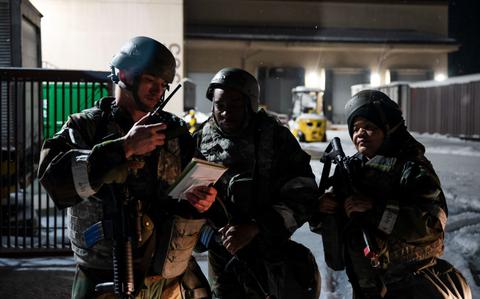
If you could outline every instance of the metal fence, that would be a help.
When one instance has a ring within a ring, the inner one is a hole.
[[[459,77],[441,84],[411,84],[410,89],[410,101],[409,114],[412,116],[409,123],[410,129],[417,132],[436,133],[470,139],[480,139],[480,96],[480,76],[471,76]]]
[[[404,114],[409,130],[421,133],[436,133],[468,139],[480,140],[480,96],[480,75],[469,75],[467,76],[455,77],[442,82],[429,81],[412,83],[396,83],[380,87],[379,89],[387,94],[400,105]]]
[[[36,175],[40,149],[43,141],[59,130],[69,115],[94,105],[95,100],[111,94],[112,87],[105,72],[7,68],[0,68],[0,131],[1,135],[0,168],[1,172],[0,187],[0,256],[10,255],[58,253],[71,251],[66,232],[65,211],[58,210],[38,181]]]

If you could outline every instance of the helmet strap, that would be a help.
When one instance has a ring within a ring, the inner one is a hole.
[[[385,132],[386,135],[388,136],[392,134],[394,132],[403,124],[403,120],[398,123],[392,127],[390,127],[386,116],[381,106],[381,105],[380,101],[375,100],[374,102],[373,100],[373,105],[377,111],[378,115],[379,114],[381,122],[384,124]]]
[[[387,133],[389,135],[390,135],[398,129],[403,123],[403,121],[401,121],[398,123],[390,129]]]
[[[134,100],[136,106],[138,110],[145,112],[150,112],[150,110],[146,105],[141,102],[139,97],[138,96],[138,92],[140,77],[140,75],[135,74],[133,77],[133,83],[129,84],[125,81],[121,80],[121,78],[115,73],[115,69],[112,65],[112,74],[110,75],[109,76],[115,84],[116,84],[121,88],[126,90],[130,92]],[[163,94],[162,97],[163,99]]]
[[[116,68],[113,66],[111,66],[111,73],[108,77],[112,80],[113,83],[117,84],[120,88],[125,89],[131,91],[131,86],[130,86],[126,83],[120,79],[116,72]]]
[[[391,133],[390,126],[389,126],[387,118],[381,106],[381,102],[377,100],[374,100],[372,103],[376,110],[384,127],[385,131],[385,134],[388,135]]]
[[[143,103],[141,101],[138,95],[139,83],[140,75],[136,75],[133,80],[133,84],[128,88],[127,88],[131,93],[132,95],[138,110],[140,110],[147,113],[152,111]]]

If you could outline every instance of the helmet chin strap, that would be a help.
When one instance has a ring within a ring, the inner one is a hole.
[[[145,113],[151,112],[151,109],[143,103],[141,102],[139,96],[138,98],[139,76],[136,76],[133,81],[133,83],[130,87],[129,90],[131,93],[137,107],[137,109],[143,112],[147,112]]]
[[[151,109],[143,103],[141,102],[139,96],[138,98],[139,75],[135,76],[131,85],[121,80],[117,74],[115,73],[115,69],[112,65],[112,74],[110,75],[109,76],[115,84],[116,84],[121,88],[126,90],[130,92],[133,98],[136,105],[137,109],[146,113],[151,112]],[[163,99],[163,94],[161,98]]]
[[[130,90],[126,84],[122,81],[119,80],[117,83],[118,86],[123,89]]]

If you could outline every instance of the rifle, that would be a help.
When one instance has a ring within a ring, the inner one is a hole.
[[[330,187],[336,185],[337,187],[335,191],[342,198],[346,198],[356,193],[352,179],[354,171],[353,166],[352,159],[346,156],[344,152],[339,137],[334,137],[327,147],[320,161],[324,164],[319,186],[320,194],[323,194]],[[324,229],[327,233],[322,234],[322,240],[324,248],[325,259],[329,267],[335,270],[341,270],[345,268],[345,261],[341,255],[342,250],[340,250],[343,242],[342,237],[342,231],[337,223],[338,219],[333,215],[323,215],[322,220]],[[350,218],[352,223],[359,227],[362,235],[363,245],[363,255],[369,259],[372,267],[376,272],[380,270],[379,254],[379,250],[374,237],[366,226],[363,213],[352,213]],[[386,293],[386,287],[378,274],[376,276],[379,292],[382,298]],[[337,178],[333,177],[329,177],[332,161],[336,166],[335,170],[338,175]],[[356,282],[352,281],[352,285],[358,287]],[[338,181],[333,181],[334,178],[340,180]]]
[[[332,162],[337,165],[336,168],[340,178],[341,190],[337,190],[345,198],[354,194],[355,192],[352,181],[352,177],[353,173],[351,159],[345,155],[339,137],[334,137],[327,147],[320,161],[324,164],[319,188],[322,195],[328,188],[333,185],[332,178],[329,177]],[[369,258],[373,268],[377,268],[381,265],[378,259],[378,247],[374,239],[371,235],[368,229],[364,227],[362,217],[359,213],[353,213],[351,216],[352,221],[360,226],[363,242],[363,253],[365,257]],[[340,246],[337,247],[341,241],[338,237],[332,236],[334,240],[322,235],[323,244],[325,251],[325,259],[327,259],[327,254],[331,259],[333,256],[333,265],[330,267],[335,270],[339,270],[344,268],[343,263],[338,256]],[[331,223],[337,220],[328,216],[323,219],[325,225],[329,225],[336,226],[336,223]],[[336,248],[331,248],[334,244]],[[337,227],[337,232],[340,232]]]
[[[231,256],[230,260],[226,264],[224,268],[225,271],[232,271],[237,274],[241,273],[248,276],[254,283],[265,299],[276,299],[275,295],[268,293],[262,283],[257,277],[246,260],[242,258],[237,254]],[[209,223],[201,228],[199,242],[207,250],[213,249],[214,250],[223,252],[228,255],[230,254],[223,245],[217,228],[210,220]],[[232,222],[233,217],[227,208],[224,202],[219,197],[215,200],[220,204],[222,211],[225,215],[228,225]]]
[[[100,225],[103,225],[104,238],[113,240],[112,254],[113,260],[113,282],[108,282],[97,284],[95,288],[95,292],[100,294],[107,293],[114,293],[121,299],[134,299],[135,285],[133,263],[133,258],[132,253],[134,244],[141,241],[141,226],[132,226],[132,220],[128,212],[135,209],[137,216],[137,222],[140,211],[139,201],[135,201],[128,193],[126,187],[116,184],[109,185],[110,197],[108,200],[103,200],[104,204],[104,214],[105,218]],[[93,227],[90,227],[85,234],[86,239],[89,230]]]

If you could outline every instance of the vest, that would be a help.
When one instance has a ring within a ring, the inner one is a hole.
[[[78,263],[91,268],[108,269],[112,269],[112,241],[104,239],[100,240],[92,247],[88,248],[84,237],[84,232],[90,227],[103,219],[103,206],[101,201],[93,197],[91,197],[67,209],[67,220],[69,224],[69,235],[74,253]],[[111,105],[113,98],[105,98],[100,101],[100,106],[85,110],[81,113],[72,116],[72,120],[77,123],[80,128],[87,126],[85,131],[87,136],[82,136],[87,144],[92,146],[101,142],[105,136],[115,136],[115,139],[128,133],[122,130],[121,124],[117,123],[112,115]],[[168,140],[164,146],[160,147],[157,154],[151,160],[157,160],[156,165],[156,179],[158,185],[167,186],[173,183],[180,173],[181,169],[180,147],[177,139]],[[143,218],[142,225],[142,234],[144,241],[141,245],[152,235],[154,224],[148,216]],[[151,198],[147,199],[137,198],[142,201],[147,200],[159,200],[156,198]],[[134,258],[141,258],[141,249],[136,257],[134,251]],[[148,215],[148,211],[144,211],[143,215]],[[96,194],[101,194],[101,190]]]

